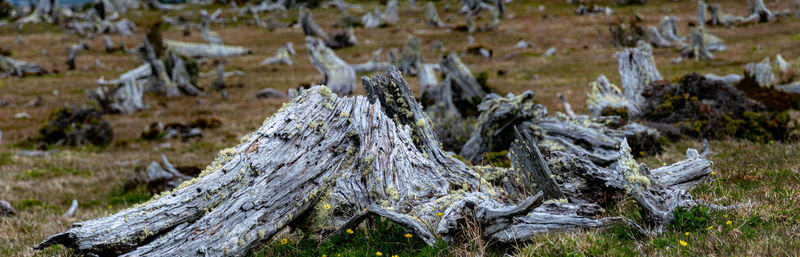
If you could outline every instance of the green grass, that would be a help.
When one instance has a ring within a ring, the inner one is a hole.
[[[401,227],[377,217],[372,217],[375,223],[371,226],[363,225],[355,228],[351,228],[352,234],[345,230],[342,234],[333,236],[321,243],[309,235],[304,235],[299,232],[283,236],[274,236],[273,241],[248,254],[253,257],[306,256],[378,256],[378,252],[383,256],[390,257],[395,255],[400,256],[450,256],[446,242],[438,241],[434,246],[428,246],[420,239],[416,235],[410,234]]]

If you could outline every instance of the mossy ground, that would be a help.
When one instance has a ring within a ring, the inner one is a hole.
[[[316,82],[322,78],[309,63],[301,30],[293,28],[266,30],[240,21],[223,26],[212,26],[228,44],[250,47],[255,54],[231,59],[226,68],[243,70],[246,76],[229,78],[229,82],[245,86],[226,90],[232,100],[225,100],[209,86],[214,78],[199,78],[198,83],[206,88],[206,96],[169,98],[153,95],[144,96],[149,109],[129,115],[104,116],[114,129],[114,142],[107,146],[54,147],[55,153],[40,157],[27,157],[16,154],[21,150],[36,147],[28,139],[38,136],[40,127],[54,109],[65,106],[93,105],[86,98],[86,93],[94,89],[98,78],[112,79],[140,64],[139,56],[117,52],[106,54],[100,36],[89,41],[93,48],[77,55],[77,70],[67,71],[65,46],[79,39],[51,25],[27,25],[21,34],[24,44],[16,44],[16,32],[9,26],[0,27],[0,45],[12,52],[12,57],[41,64],[54,74],[0,80],[0,98],[11,101],[15,106],[0,108],[2,139],[0,146],[0,197],[21,209],[16,216],[0,218],[0,256],[70,256],[71,252],[58,245],[36,253],[31,247],[48,236],[68,229],[72,223],[104,216],[146,200],[150,195],[140,189],[122,191],[124,180],[135,168],[160,158],[163,152],[175,166],[206,167],[220,150],[236,144],[240,138],[258,128],[264,120],[281,107],[283,99],[260,100],[254,97],[255,92],[266,87],[282,90]],[[765,256],[798,255],[800,238],[798,176],[800,153],[796,144],[726,140],[711,142],[716,173],[715,180],[694,190],[693,195],[720,204],[752,203],[750,207],[727,212],[709,212],[711,230],[672,230],[654,238],[634,238],[623,226],[601,231],[547,234],[518,245],[498,247],[477,243],[441,248],[424,247],[418,242],[409,244],[398,228],[376,229],[372,238],[348,238],[344,235],[316,251],[315,244],[288,235],[288,244],[298,249],[268,249],[280,246],[279,238],[253,254],[315,255],[321,253],[341,253],[356,256],[374,256],[373,251],[381,251],[384,255],[461,256],[485,252],[487,256],[509,254],[525,256],[556,255],[584,256],[589,255],[748,255]],[[497,30],[473,34],[475,41],[493,50],[493,58],[465,54],[460,57],[477,74],[486,72],[486,83],[500,91],[518,94],[526,90],[534,90],[537,101],[553,112],[563,110],[555,94],[562,92],[578,113],[585,113],[585,96],[589,83],[602,73],[619,86],[619,77],[613,52],[621,50],[608,42],[607,24],[616,20],[614,16],[575,16],[575,7],[560,0],[513,1],[506,11],[515,18],[505,19]],[[729,28],[709,28],[710,32],[723,39],[730,49],[716,54],[716,59],[708,61],[687,60],[673,65],[670,60],[679,54],[677,49],[654,49],[655,60],[664,78],[680,77],[690,72],[723,74],[741,73],[744,64],[780,53],[792,62],[800,55],[800,22],[792,18],[775,23]],[[426,27],[403,17],[423,17],[420,1],[416,10],[410,10],[404,1],[400,5],[401,24],[369,30],[355,28],[360,45],[335,51],[337,55],[351,63],[365,63],[376,48],[402,48],[409,33],[421,38],[421,52],[425,62],[436,62],[448,51],[464,52],[467,48],[466,34],[458,31]],[[688,34],[687,21],[696,14],[694,1],[651,1],[644,5],[617,7],[609,0],[596,3],[611,6],[621,17],[639,12],[645,25],[656,25],[663,15],[674,15],[680,20],[679,29],[684,36]],[[143,128],[154,121],[187,123],[198,118],[218,118],[223,124],[218,128],[206,130],[203,138],[188,141],[172,140],[139,140]],[[686,147],[700,148],[700,141],[691,140],[670,144],[662,154],[642,159],[651,167],[682,159]],[[133,37],[110,35],[116,46],[123,41],[129,48],[140,44],[149,24],[162,14],[144,10],[141,16],[129,15],[140,28]],[[288,41],[292,41],[298,51],[293,66],[261,66],[257,64]],[[335,30],[329,23],[341,15],[337,9],[314,11],[314,18],[329,33]],[[191,36],[183,38],[181,28],[164,30],[164,39],[202,42],[199,30],[193,30]],[[607,216],[622,215],[636,218],[633,204],[622,203],[608,208]],[[439,15],[450,25],[464,24],[454,7],[445,13],[442,2],[438,0]],[[744,15],[747,9],[746,1],[721,2],[726,12]],[[74,218],[61,217],[73,199],[78,199],[80,206]],[[773,9],[793,7],[791,1],[765,1]],[[43,97],[41,106],[25,108],[23,104],[39,96]],[[512,48],[521,38],[534,46],[520,50]],[[363,4],[365,12],[374,9],[375,1],[347,1]],[[104,71],[91,65],[95,58],[113,69]],[[297,11],[291,11],[279,21],[290,22],[297,17]],[[550,47],[558,48],[554,56],[543,58],[542,53]],[[13,119],[14,114],[28,112],[32,119]],[[407,78],[413,90],[418,92],[417,79]],[[444,43],[444,49],[435,50],[431,47],[437,40]],[[199,64],[202,71],[213,70],[212,64]],[[522,54],[510,59],[500,58],[517,51]],[[204,8],[211,12],[222,5],[210,5]],[[178,12],[197,11],[196,6]],[[743,233],[729,234],[734,227]],[[356,94],[363,94],[361,87],[357,87]]]

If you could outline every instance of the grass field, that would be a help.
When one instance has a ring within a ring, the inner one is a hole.
[[[158,159],[163,152],[175,166],[207,166],[219,150],[231,145],[256,128],[282,105],[283,99],[263,100],[254,97],[261,88],[287,89],[317,82],[322,78],[308,61],[301,28],[284,28],[270,31],[242,22],[213,26],[227,44],[251,48],[254,54],[230,59],[227,70],[242,69],[246,75],[229,79],[230,83],[243,85],[228,89],[229,101],[210,88],[211,79],[200,80],[206,91],[204,96],[168,98],[155,95],[144,96],[149,109],[129,115],[106,115],[115,132],[114,142],[108,147],[53,147],[54,153],[43,157],[18,156],[19,150],[34,148],[33,141],[52,110],[64,106],[94,105],[85,97],[100,77],[111,79],[141,63],[135,55],[104,52],[100,36],[91,40],[92,49],[78,54],[76,70],[66,70],[66,47],[80,38],[48,25],[28,25],[20,35],[24,43],[16,43],[17,32],[8,26],[0,27],[0,46],[11,51],[13,58],[38,63],[59,73],[43,76],[13,77],[0,80],[0,97],[15,105],[0,108],[0,199],[9,201],[20,212],[15,216],[0,218],[0,256],[72,255],[58,246],[37,253],[31,247],[51,234],[66,230],[74,222],[101,217],[147,200],[151,195],[142,188],[125,191],[122,186],[135,169]],[[501,245],[477,241],[462,245],[426,247],[414,237],[406,238],[402,229],[380,221],[318,245],[296,232],[285,231],[274,238],[273,242],[254,251],[254,256],[375,256],[379,251],[384,256],[460,256],[482,254],[489,256],[519,255],[524,256],[645,255],[800,256],[800,146],[792,142],[756,143],[735,140],[711,141],[714,180],[691,191],[694,196],[722,205],[747,204],[744,208],[723,212],[695,209],[681,212],[669,231],[657,237],[639,238],[623,226],[600,231],[547,234],[516,245]],[[463,31],[426,27],[421,20],[422,7],[412,10],[402,1],[398,25],[373,29],[355,28],[360,45],[335,51],[341,58],[351,63],[367,62],[373,49],[401,48],[409,34],[422,38],[421,51],[425,62],[435,62],[448,51],[458,52],[474,73],[487,72],[490,85],[504,92],[535,91],[537,102],[547,106],[551,113],[562,110],[555,95],[561,91],[578,112],[585,112],[585,95],[588,83],[603,74],[619,85],[616,61],[612,53],[621,50],[609,43],[608,23],[639,13],[645,25],[656,25],[663,15],[677,16],[681,34],[689,34],[688,24],[696,13],[694,1],[651,0],[645,5],[618,7],[611,1],[595,1],[613,7],[617,15],[575,16],[574,7],[561,0],[515,0],[506,9],[514,17],[503,21],[497,30],[474,34],[475,41],[495,51],[493,59],[467,54],[467,36]],[[715,53],[716,60],[671,62],[680,52],[676,49],[655,49],[656,64],[665,78],[676,78],[688,73],[741,73],[744,64],[780,54],[797,66],[800,53],[800,19],[784,18],[777,22],[729,28],[712,28],[708,31],[724,40],[730,50]],[[139,136],[145,126],[153,122],[183,122],[212,117],[223,121],[221,127],[205,131],[201,139],[144,141]],[[683,159],[687,147],[700,148],[700,141],[686,140],[669,145],[663,154],[638,160],[653,167]],[[294,66],[261,66],[257,64],[289,40],[297,50]],[[111,36],[112,40],[134,46],[141,43],[147,25],[160,14],[144,10],[141,15],[127,14],[139,27],[134,37]],[[331,23],[341,14],[335,9],[314,10],[314,18],[327,32],[335,31]],[[607,216],[621,215],[638,220],[638,212],[628,199],[618,206],[607,207]],[[451,11],[444,11],[444,1],[438,1],[439,15],[450,25],[464,24],[453,0]],[[180,28],[169,28],[163,38],[202,43],[199,30],[184,38]],[[744,15],[748,12],[746,1],[719,1],[726,12]],[[533,44],[514,59],[501,60],[521,38]],[[61,217],[74,198],[81,203],[75,218]],[[792,8],[792,1],[766,1],[772,10]],[[188,17],[197,17],[199,6],[168,14],[172,16],[186,12]],[[298,11],[275,17],[282,21],[295,21]],[[96,58],[113,69],[103,71],[93,65]],[[541,56],[550,46],[558,48],[554,57]],[[43,104],[33,107],[22,106],[40,96]],[[363,1],[364,10],[372,10],[377,2]],[[29,113],[30,119],[14,119],[19,112]],[[436,41],[444,42],[444,50],[433,50]],[[418,79],[407,77],[416,93]],[[220,6],[205,6],[210,12]],[[203,71],[211,70],[211,65],[203,65]]]

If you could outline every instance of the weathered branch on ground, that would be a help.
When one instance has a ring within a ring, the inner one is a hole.
[[[136,256],[149,255],[189,255],[240,256],[268,241],[281,230],[290,225],[322,238],[358,224],[369,215],[379,215],[408,229],[429,244],[433,244],[437,237],[453,242],[465,237],[464,227],[467,220],[476,220],[484,230],[482,237],[507,243],[528,240],[535,234],[553,231],[603,227],[613,224],[631,222],[621,217],[594,219],[602,210],[593,198],[563,199],[542,203],[543,192],[509,197],[502,188],[489,183],[478,175],[486,169],[468,166],[442,151],[420,105],[414,99],[409,88],[396,69],[387,74],[362,79],[368,97],[337,97],[325,87],[314,87],[304,92],[271,117],[255,132],[244,137],[238,146],[224,150],[197,178],[184,182],[172,191],[161,194],[148,202],[102,218],[78,223],[65,232],[51,236],[34,247],[38,250],[57,243],[86,254]],[[652,228],[658,230],[671,219],[672,208],[696,204],[686,191],[661,185],[657,179],[650,179],[647,168],[636,163],[630,156],[627,144],[623,142],[618,163],[611,169],[602,168],[574,155],[562,154],[563,158],[548,160],[547,165],[553,172],[560,190],[575,188],[613,194],[628,194],[636,199]],[[568,182],[577,179],[593,182],[579,185]],[[498,168],[500,177],[505,177],[509,170]],[[695,171],[675,170],[679,173]],[[519,158],[526,154],[515,153]]]
[[[184,42],[168,40],[162,40],[165,47],[179,54],[196,58],[222,58],[246,55],[251,54],[251,50],[247,48],[235,46],[217,45],[197,43]]]

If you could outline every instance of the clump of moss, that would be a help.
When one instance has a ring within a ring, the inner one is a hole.
[[[509,150],[502,150],[504,151],[494,152],[488,152],[484,154],[483,159],[486,164],[497,167],[505,167],[507,168],[511,166],[510,160],[508,157]]]
[[[628,109],[624,107],[617,107],[617,108],[610,106],[608,106],[601,110],[601,115],[599,116],[617,116],[621,118],[621,119],[625,121],[629,120],[630,117]]]
[[[647,99],[647,104],[643,109],[644,119],[650,122],[652,126],[658,129],[672,139],[676,138],[674,134],[696,138],[704,138],[723,139],[729,137],[740,138],[760,142],[785,139],[787,135],[786,125],[790,119],[785,110],[793,107],[789,104],[791,99],[774,98],[786,102],[781,104],[772,103],[764,104],[769,98],[762,98],[764,102],[754,101],[748,98],[748,93],[719,81],[709,80],[702,76],[695,74],[685,75],[678,83],[659,82],[646,89],[643,94]],[[745,80],[739,87],[750,88]],[[775,97],[788,94],[783,92],[779,94],[775,93]],[[766,90],[761,87],[757,90]]]
[[[761,87],[752,75],[751,77],[745,70],[745,76],[736,86],[736,88],[742,91],[746,96],[763,104],[769,111],[778,112],[784,111],[790,109],[795,109],[800,110],[800,94],[787,92],[778,90],[772,87]]]
[[[40,129],[41,141],[47,144],[70,145],[75,146],[91,144],[99,146],[106,146],[113,140],[113,131],[109,123],[102,118],[102,112],[96,109],[84,107],[68,108],[70,107],[63,107],[52,112],[49,119]]]

